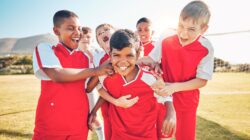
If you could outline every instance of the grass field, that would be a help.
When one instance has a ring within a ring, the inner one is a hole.
[[[205,88],[201,89],[202,94],[201,95],[200,103],[197,120],[197,140],[250,140],[250,74],[242,73],[216,73],[213,79]],[[13,76],[0,76],[0,140],[20,140],[31,139],[33,133],[35,110],[40,90],[40,81],[36,79],[33,75],[15,75]],[[93,134],[91,139],[95,140],[96,138]]]

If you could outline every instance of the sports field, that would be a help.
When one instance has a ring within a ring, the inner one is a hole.
[[[198,112],[197,136],[197,140],[250,140],[250,73],[215,73],[213,79],[205,88],[201,89],[202,94],[201,95],[200,104]],[[36,79],[33,75],[13,75],[9,76],[0,76],[0,140],[20,140],[31,139],[33,131],[34,123],[35,110],[40,90],[40,81]],[[91,139],[95,140],[96,139],[95,135],[91,135]]]

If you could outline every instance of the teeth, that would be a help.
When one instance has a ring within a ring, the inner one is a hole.
[[[126,67],[118,67],[123,71],[127,69],[127,67]]]
[[[72,38],[73,41],[78,42],[79,40],[79,38]]]

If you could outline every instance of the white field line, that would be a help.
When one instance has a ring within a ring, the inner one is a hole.
[[[250,94],[250,91],[201,91],[201,94]]]

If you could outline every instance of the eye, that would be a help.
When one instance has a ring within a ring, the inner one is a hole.
[[[73,31],[74,29],[74,28],[70,26],[70,27],[67,28],[67,30]]]

